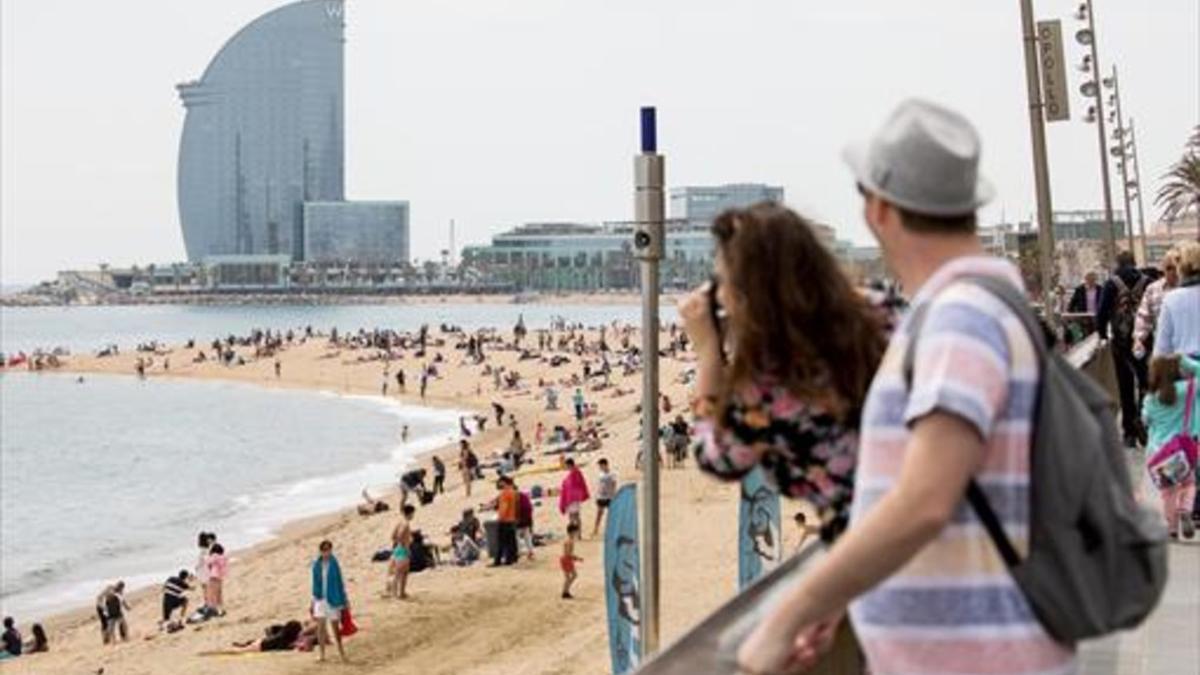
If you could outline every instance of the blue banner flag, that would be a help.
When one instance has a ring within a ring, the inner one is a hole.
[[[760,466],[747,474],[742,480],[739,510],[738,539],[739,561],[738,569],[739,589],[744,589],[767,570],[776,566],[782,559],[781,520],[780,494],[765,482],[762,470]]]
[[[613,675],[619,675],[636,670],[640,660],[640,569],[637,503],[637,485],[628,483],[619,489],[611,502],[605,531],[604,566],[609,641]]]

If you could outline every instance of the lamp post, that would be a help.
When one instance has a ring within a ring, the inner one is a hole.
[[[1094,20],[1094,0],[1084,0],[1080,5],[1075,15],[1078,20],[1086,22],[1086,27],[1076,31],[1076,39],[1079,44],[1090,48],[1090,54],[1084,57],[1083,71],[1093,73],[1093,79],[1084,83],[1081,87],[1082,94],[1093,99],[1093,109],[1089,110],[1086,122],[1096,121],[1097,125],[1100,154],[1104,208],[1106,256],[1110,265],[1116,261],[1116,241],[1113,222],[1112,203],[1103,99],[1100,83],[1096,81],[1099,70],[1098,48]]]
[[[1131,155],[1133,163],[1134,177],[1129,187],[1135,190],[1138,210],[1139,229],[1139,233],[1142,240],[1143,252],[1145,255],[1146,245],[1146,238],[1142,191],[1140,176],[1140,166],[1138,158],[1134,120],[1131,116],[1129,123],[1129,142],[1132,149]]]
[[[1128,245],[1131,253],[1135,252],[1131,205],[1130,201],[1126,131],[1124,127],[1121,104],[1119,81],[1116,65],[1114,63],[1111,76],[1102,80],[1104,88],[1113,90],[1108,102],[1114,106],[1111,115],[1115,116],[1116,127],[1112,132],[1115,145],[1111,151],[1112,155],[1118,158],[1118,168],[1121,174],[1122,192],[1125,215],[1125,223]],[[1142,263],[1146,264],[1143,244]]]

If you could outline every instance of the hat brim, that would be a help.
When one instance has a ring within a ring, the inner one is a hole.
[[[841,153],[843,161],[849,166],[859,185],[869,192],[878,196],[895,205],[915,213],[936,216],[957,216],[974,212],[992,200],[994,196],[994,189],[991,183],[982,176],[977,177],[974,193],[969,201],[957,204],[932,204],[916,202],[899,196],[879,186],[871,177],[869,167],[869,144],[865,142],[858,142],[846,146]]]

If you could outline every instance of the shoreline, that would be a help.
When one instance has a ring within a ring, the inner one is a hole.
[[[366,470],[374,465],[387,464],[398,473],[426,461],[434,455],[442,455],[456,449],[456,440],[442,442],[441,436],[457,436],[456,422],[446,420],[447,431],[411,439],[407,446],[398,441],[388,449],[388,455],[325,477],[317,474],[268,488],[274,490],[292,488],[318,478],[338,479]],[[300,536],[312,528],[322,529],[326,522],[344,515],[354,516],[359,494],[347,495],[345,503],[311,515],[287,515],[268,526],[268,531],[260,535],[245,534],[252,542],[228,551],[231,560],[244,555],[253,555],[256,550],[278,539]],[[253,388],[262,392],[292,391],[339,399],[353,399],[378,405],[385,414],[402,418],[404,411],[445,413],[460,416],[466,412],[449,407],[424,406],[366,393],[346,393],[327,388],[268,386],[236,380],[216,379],[202,383]],[[9,374],[19,377],[55,376],[69,378],[86,375],[108,378],[137,379],[136,374],[86,371],[62,368],[49,371],[15,371]],[[60,618],[86,611],[91,619],[90,608],[85,609],[72,601],[69,605],[24,615],[27,621],[53,622]],[[371,491],[374,498],[391,501],[399,494],[398,479],[385,483],[371,483],[361,487]],[[177,572],[177,568],[126,573],[122,578],[146,578],[163,579]],[[158,581],[135,584],[127,582],[129,598],[140,596],[147,591],[158,588]],[[194,377],[159,374],[154,379],[183,384],[195,384],[198,380]],[[101,588],[107,581],[95,580],[96,588]],[[189,549],[186,555],[193,555],[194,551]],[[410,455],[402,458],[396,456],[402,454]],[[5,615],[13,613],[6,608]]]
[[[0,309],[166,306],[240,307],[263,306],[401,306],[455,304],[468,305],[616,305],[637,304],[641,302],[641,291],[567,292],[506,292],[500,293],[378,293],[313,293],[291,292],[249,293],[177,293],[166,292],[138,295],[123,293],[65,302],[51,296],[23,293],[0,296]],[[660,297],[670,301],[681,295],[681,290],[662,291]]]
[[[270,674],[321,672],[312,654],[290,653],[257,657],[206,657],[199,654],[259,635],[267,624],[303,617],[308,607],[308,565],[321,538],[333,539],[361,631],[347,645],[356,672],[390,674],[409,667],[428,673],[608,673],[601,541],[590,536],[595,504],[584,506],[585,539],[576,546],[582,562],[573,602],[559,599],[558,543],[536,549],[535,558],[511,568],[441,567],[410,578],[411,602],[382,599],[384,567],[370,562],[370,556],[384,544],[397,519],[394,487],[386,496],[394,509],[381,515],[360,518],[352,507],[282,524],[271,538],[233,553],[225,600],[228,616],[170,635],[157,635],[158,593],[154,586],[131,595],[131,643],[101,647],[94,613],[86,607],[56,614],[44,622],[50,635],[51,653],[3,662],[0,673],[83,672],[157,673],[173,669],[191,673],[226,673],[236,660],[238,672]],[[736,591],[737,484],[720,483],[701,474],[690,460],[684,470],[665,470],[661,486],[663,519],[662,638],[666,645]],[[377,396],[382,363],[355,361],[356,350],[330,350],[324,340],[316,339],[280,353],[284,376],[276,381],[270,359],[252,360],[242,367],[191,363],[191,350],[172,348],[171,379],[232,381],[271,387],[321,390],[335,394]],[[460,362],[462,354],[451,341],[429,350],[446,354],[442,377],[430,383],[429,395],[423,403],[414,393],[386,398],[407,405],[489,414],[493,399],[517,416],[523,437],[532,442],[534,423],[571,425],[567,410],[547,412],[535,392],[496,391],[477,365]],[[627,376],[614,371],[613,386],[620,389],[588,394],[608,435],[599,454],[610,459],[621,483],[634,482],[639,421],[634,409],[640,399],[641,370]],[[454,444],[431,450],[445,458],[449,451],[446,494],[417,512],[414,524],[436,545],[445,545],[448,530],[462,510],[494,497],[491,479],[476,482],[471,498],[464,498],[454,466]],[[557,380],[579,371],[580,361],[573,353],[566,367],[519,360],[516,352],[492,349],[487,363],[521,372],[523,381]],[[115,357],[71,356],[57,373],[132,374],[137,352],[125,352]],[[661,358],[663,391],[682,409],[687,392],[678,375],[691,364],[688,360]],[[536,531],[561,536],[566,526],[552,499],[542,499],[535,509]],[[482,459],[507,445],[508,432],[489,423],[485,432],[472,435],[472,446]],[[536,460],[548,472],[519,479],[522,488],[556,486],[563,474],[539,452]],[[409,357],[391,363],[411,376],[420,360]],[[149,378],[164,377],[159,356]],[[583,469],[590,483],[595,480],[594,465]],[[560,402],[569,401],[569,390],[561,389]],[[193,558],[180,562],[190,570]]]

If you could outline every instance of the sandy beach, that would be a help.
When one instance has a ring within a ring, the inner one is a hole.
[[[130,642],[113,647],[102,647],[94,609],[84,608],[46,620],[51,652],[0,663],[3,673],[200,673],[302,673],[335,670],[365,673],[605,673],[609,671],[602,578],[602,543],[589,535],[576,549],[583,559],[573,601],[560,599],[559,543],[538,549],[535,559],[507,568],[445,566],[411,576],[409,602],[383,598],[386,565],[370,562],[371,554],[386,545],[399,516],[391,494],[392,511],[364,519],[351,510],[288,525],[274,539],[250,549],[234,551],[225,594],[227,616],[171,635],[157,633],[160,596],[157,586],[131,595]],[[736,591],[737,487],[702,476],[690,460],[685,468],[662,472],[662,630],[666,645]],[[280,352],[282,376],[276,379],[272,358],[254,360],[246,347],[247,365],[227,367],[214,362],[192,363],[196,349],[171,348],[169,373],[158,356],[147,377],[232,380],[267,387],[305,388],[359,395],[378,395],[383,364],[357,361],[371,350],[334,349],[322,338]],[[321,539],[333,539],[360,632],[346,643],[351,664],[318,664],[314,653],[260,653],[238,656],[204,656],[200,654],[261,636],[266,625],[306,618],[309,604],[309,566]],[[429,351],[446,356],[439,378],[430,382],[426,405],[489,414],[494,400],[516,415],[523,437],[532,440],[536,423],[572,425],[568,389],[560,385],[560,411],[546,411],[536,385],[539,378],[558,380],[582,371],[579,356],[558,368],[537,360],[520,361],[518,351],[489,350],[487,363],[519,372],[528,387],[523,391],[496,391],[481,365],[470,364],[450,341]],[[623,484],[635,480],[641,372],[623,376],[615,365],[610,390],[588,394],[608,435],[598,456],[608,457]],[[472,497],[466,498],[455,470],[456,448],[438,449],[448,466],[447,493],[418,511],[413,524],[440,546],[449,543],[447,532],[465,507],[476,507],[496,494],[492,480],[475,482]],[[113,357],[70,356],[64,371],[134,375],[138,353],[130,352]],[[674,404],[671,417],[685,409],[686,389],[679,377],[689,364],[685,357],[660,359],[662,388]],[[493,423],[470,440],[481,459],[508,446],[509,432]],[[566,524],[553,499],[543,499],[535,509],[535,531],[564,534]],[[391,397],[419,406],[416,381],[422,362],[408,356],[390,366],[406,370],[408,394]],[[558,485],[564,473],[554,470],[518,478],[521,487]],[[583,513],[586,536],[596,511],[590,501]],[[785,546],[794,547],[796,532],[785,522]],[[537,455],[537,467],[556,467],[557,459]],[[583,470],[594,487],[596,472],[594,462]],[[785,519],[797,506],[785,503]]]

